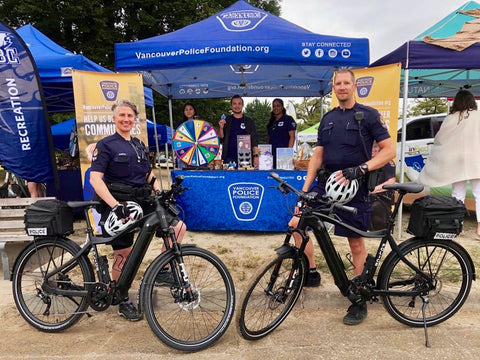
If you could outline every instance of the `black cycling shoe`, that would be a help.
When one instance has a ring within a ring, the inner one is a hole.
[[[367,316],[367,305],[365,301],[363,301],[358,304],[353,304],[348,308],[347,313],[343,319],[344,324],[351,325],[357,325],[361,323]]]
[[[119,304],[118,311],[117,313],[124,318],[129,321],[137,321],[142,320],[143,316],[136,308],[132,303],[128,302],[123,302]]]
[[[309,271],[307,274],[307,277],[305,282],[304,287],[316,287],[320,286],[321,280],[321,276],[319,272],[318,271],[312,272]]]

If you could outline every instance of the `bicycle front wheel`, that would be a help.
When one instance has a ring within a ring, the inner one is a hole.
[[[446,320],[455,314],[461,307],[467,298],[472,284],[473,272],[469,256],[463,248],[454,242],[450,241],[417,239],[413,239],[401,249],[407,259],[429,276],[434,288],[427,293],[428,299],[425,310],[426,326],[433,326]],[[397,291],[417,291],[426,285],[424,279],[417,274],[397,256],[393,256],[382,266],[379,284],[381,289]],[[420,327],[424,325],[422,308],[424,303],[420,295],[400,296],[387,295],[382,296],[385,308],[396,320],[409,326]]]
[[[211,345],[219,339],[227,329],[232,319],[235,305],[235,293],[233,281],[226,267],[218,257],[206,250],[194,247],[182,247],[183,264],[179,265],[173,253],[163,254],[153,261],[145,273],[145,278],[141,291],[141,300],[149,326],[159,339],[169,346],[179,350],[188,351],[198,351]],[[170,279],[166,278],[160,279],[162,270],[167,266],[176,268],[182,279],[173,279],[170,272]]]
[[[62,271],[46,280],[45,275],[67,263],[80,251],[80,247],[71,240],[64,238],[42,238],[36,240],[26,247],[18,257],[13,273],[13,281],[12,286],[14,300],[17,308],[24,319],[32,326],[42,331],[49,332],[57,332],[67,329],[76,323],[84,313],[88,306],[87,298],[83,296],[70,296],[53,294],[41,286],[46,283],[55,289],[62,290],[85,290],[88,283],[93,283],[94,276],[91,264],[86,256],[81,256],[69,266]]]
[[[240,311],[237,315],[237,325],[240,332],[245,339],[250,340],[257,340],[267,335],[279,326],[285,319],[292,310],[298,299],[304,284],[307,265],[305,258],[301,259],[296,267],[293,255],[278,255],[276,254],[265,263],[260,269],[251,279],[240,301]]]

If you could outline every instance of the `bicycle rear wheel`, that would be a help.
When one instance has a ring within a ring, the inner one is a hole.
[[[405,257],[429,276],[436,287],[428,292],[428,302],[425,312],[427,326],[433,326],[446,320],[455,314],[461,307],[467,298],[471,287],[473,276],[473,271],[468,253],[459,245],[451,241],[416,239],[411,239],[402,249]],[[409,267],[397,256],[391,256],[382,267],[379,277],[379,284],[381,289],[400,291],[412,291],[425,287],[425,281]],[[410,326],[419,327],[424,326],[422,308],[423,302],[420,296],[395,296],[388,295],[382,296],[385,308],[396,320]]]
[[[49,332],[57,332],[67,329],[76,323],[88,307],[87,298],[82,296],[68,296],[52,294],[42,287],[45,282],[45,275],[71,260],[80,250],[79,246],[71,240],[64,238],[42,238],[36,240],[26,247],[18,257],[13,273],[12,287],[14,300],[17,308],[24,319],[32,326],[42,331]],[[94,276],[91,264],[86,256],[81,256],[63,271],[48,279],[48,285],[56,289],[67,290],[85,290],[86,284],[94,282]]]
[[[299,266],[295,268],[295,260],[293,255],[280,255],[276,254],[267,261],[251,279],[240,301],[240,311],[237,315],[237,325],[240,332],[245,339],[250,340],[257,340],[267,335],[279,326],[285,319],[291,311],[296,303],[303,287],[305,280],[305,276],[307,269],[306,259],[302,258],[299,263]],[[292,277],[294,273],[295,275],[292,283]]]
[[[176,260],[175,255],[171,252],[163,254],[156,258],[145,272],[145,278],[140,290],[141,302],[149,325],[158,338],[169,346],[179,350],[188,351],[198,351],[211,345],[219,339],[227,329],[232,319],[235,305],[235,293],[233,281],[226,267],[217,256],[204,249],[183,246],[181,251],[185,267],[180,267]],[[175,266],[183,279],[180,284],[172,278],[166,282],[159,282],[157,276],[165,266]],[[188,282],[184,285],[188,277]]]

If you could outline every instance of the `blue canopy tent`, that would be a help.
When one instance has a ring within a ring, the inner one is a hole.
[[[312,97],[323,96],[330,92],[332,72],[339,67],[363,67],[369,65],[369,50],[368,39],[358,39],[316,34],[240,0],[228,8],[204,20],[170,33],[134,42],[115,44],[115,69],[120,72],[137,71],[142,72],[145,84],[169,99],[171,107],[171,99],[184,99],[229,97],[235,94],[246,96],[268,96],[283,97],[308,96]],[[173,121],[170,113],[171,126]]]
[[[39,72],[40,80],[45,98],[48,113],[74,112],[74,103],[72,77],[72,69],[100,72],[113,72],[97,64],[80,54],[76,54],[67,50],[56,43],[46,36],[32,25],[25,25],[15,30],[27,45],[33,57]],[[152,90],[148,88],[144,88],[146,105],[153,106],[153,97]]]
[[[75,119],[73,118],[62,122],[51,127],[52,134],[54,147],[58,149],[69,149],[70,137],[71,132],[75,125]],[[166,126],[161,124],[157,124],[157,136],[159,145],[171,144],[171,130]],[[153,121],[147,120],[148,144],[149,150],[153,152],[156,151],[156,145],[154,127]]]
[[[401,62],[403,71],[401,88],[403,99],[403,112],[401,150],[402,157],[400,161],[400,182],[404,182],[407,102],[409,97],[452,97],[461,89],[467,89],[476,95],[480,97],[480,46],[478,35],[480,28],[480,3],[469,1],[440,21],[412,40],[407,42],[395,50],[371,64],[372,67]],[[476,28],[470,37],[470,41],[465,42],[465,36],[472,26]],[[401,212],[399,212],[399,223],[401,223]]]
[[[408,77],[408,82],[401,87],[403,97],[408,98],[403,93],[406,85],[408,97],[412,98],[419,97],[453,97],[459,89],[467,89],[480,97],[480,45],[477,32],[480,31],[480,4],[472,1],[466,3],[434,25],[413,39],[371,64],[371,67],[401,62],[404,70],[402,80]],[[471,26],[477,26],[477,31],[473,38],[471,45],[460,51],[452,49],[456,48],[460,49],[463,41],[457,34],[461,31],[468,31]],[[451,47],[443,47],[447,42],[451,42]]]
[[[403,105],[402,138],[400,166],[400,181],[404,181],[404,151],[406,132],[406,105],[409,97],[453,97],[459,89],[467,89],[476,95],[480,97],[480,44],[477,38],[463,50],[459,51],[446,47],[448,42],[455,48],[462,44],[459,34],[470,26],[477,26],[480,32],[480,3],[469,1],[418,36],[413,41],[408,41],[400,47],[371,64],[372,67],[401,62],[403,70],[402,83],[403,93],[400,95],[404,97]],[[441,46],[434,43],[443,44]]]

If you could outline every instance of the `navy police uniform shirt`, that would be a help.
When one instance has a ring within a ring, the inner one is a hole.
[[[332,172],[349,167],[358,166],[370,159],[373,141],[380,142],[390,137],[387,129],[379,113],[376,109],[355,102],[354,108],[348,109],[343,109],[337,107],[328,112],[323,118],[318,130],[318,138],[317,145],[324,147],[324,154],[323,165]],[[355,113],[363,113],[363,118],[361,121],[360,130],[365,143],[366,151],[363,147],[359,132],[359,126],[358,122],[355,118]]]
[[[379,113],[376,109],[355,102],[354,108],[344,109],[337,107],[325,114],[318,129],[318,138],[317,145],[322,146],[324,150],[323,166],[332,172],[350,167],[358,166],[371,158],[373,141],[380,142],[390,137],[387,129]],[[367,184],[363,182],[360,186],[355,197],[347,204],[358,209],[357,215],[340,211],[336,213],[343,221],[360,229],[367,230],[370,222],[370,214],[371,208],[369,200]],[[349,237],[359,237],[354,233],[340,227],[335,227],[335,235]],[[315,190],[321,195],[325,193],[324,184],[317,184]],[[360,127],[355,115],[357,113],[363,113]],[[359,132],[361,132],[365,145],[365,150]]]
[[[93,154],[92,159],[91,171],[95,171],[104,173],[104,178],[106,183],[121,183],[136,186],[142,186],[146,184],[146,178],[150,170],[150,164],[146,146],[138,138],[133,138],[129,141],[125,140],[120,134],[116,133],[99,141]]]
[[[242,118],[237,118],[233,116],[230,116],[231,121],[230,136],[230,140],[228,146],[228,158],[229,160],[237,162],[238,155],[237,142],[237,135],[247,135],[248,133],[246,129],[246,126],[243,115]]]
[[[290,138],[289,131],[296,130],[296,122],[291,116],[287,115],[283,115],[279,120],[275,120],[272,125],[267,129],[269,138],[269,141],[272,146],[272,152],[275,158],[276,154],[276,149],[279,147],[288,147]]]

